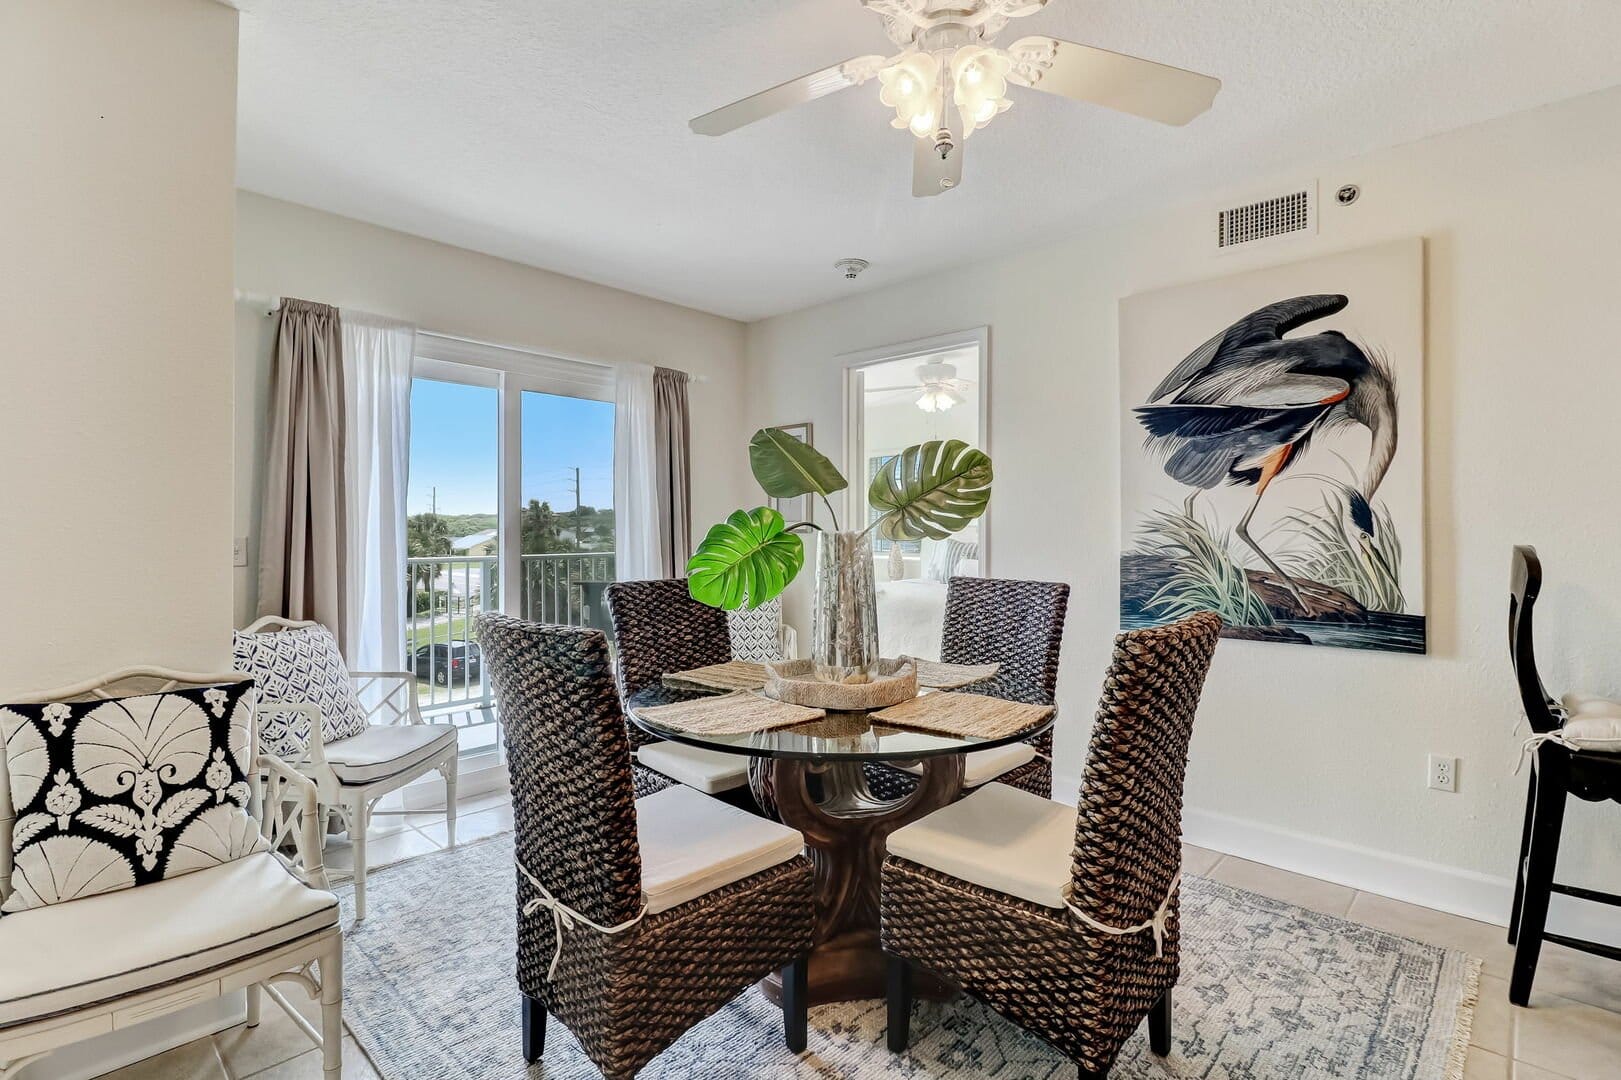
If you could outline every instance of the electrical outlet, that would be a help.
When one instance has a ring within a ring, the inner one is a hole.
[[[246,567],[248,562],[248,546],[246,537],[238,537],[233,539],[233,566],[238,567]]]
[[[1446,757],[1430,753],[1428,758],[1427,786],[1431,789],[1449,792],[1457,792],[1457,783],[1458,758]]]

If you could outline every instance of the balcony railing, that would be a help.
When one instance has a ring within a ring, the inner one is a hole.
[[[484,677],[482,655],[475,644],[465,648],[463,642],[477,643],[474,618],[478,612],[503,609],[499,593],[499,559],[494,556],[408,558],[407,562],[405,648],[406,668],[417,676],[418,707],[425,713],[467,712],[469,724],[493,722],[493,696]],[[518,611],[527,619],[542,622],[605,627],[600,585],[614,579],[615,557],[613,551],[522,555]]]

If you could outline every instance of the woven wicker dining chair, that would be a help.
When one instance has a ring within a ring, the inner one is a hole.
[[[722,663],[732,660],[731,636],[726,611],[704,605],[689,595],[686,578],[614,582],[605,591],[615,638],[617,682],[623,699],[659,684],[664,674]],[[638,798],[681,782],[710,794],[735,793],[734,798],[747,806],[747,758],[659,740],[631,723],[628,729],[632,749],[638,760],[632,765]]]
[[[512,783],[518,908],[517,979],[522,992],[523,1054],[531,1064],[542,1055],[548,1013],[561,1020],[608,1080],[628,1079],[685,1032],[772,971],[783,971],[785,1036],[790,1050],[803,1051],[806,1037],[805,959],[814,933],[811,868],[798,833],[679,785],[639,801],[634,798],[627,732],[612,678],[606,640],[599,630],[541,625],[487,612],[476,619],[489,675],[499,698]]]
[[[1037,705],[1054,705],[1069,591],[1068,584],[1009,579],[953,577],[948,584],[940,656],[943,663],[1001,665],[994,678],[959,691]],[[1034,755],[1021,744],[967,755],[965,783],[970,788],[994,779],[1047,798],[1051,796],[1051,728],[1030,740]],[[917,784],[916,774],[880,763],[867,765],[868,787],[880,798],[893,799],[910,794]]]
[[[891,835],[881,877],[881,941],[889,960],[889,1046],[902,1052],[908,1038],[913,963],[955,983],[1076,1061],[1082,1080],[1105,1078],[1125,1041],[1147,1016],[1151,1049],[1160,1056],[1170,1052],[1171,990],[1178,978],[1181,808],[1188,747],[1195,711],[1221,628],[1218,616],[1205,612],[1171,625],[1118,634],[1093,729],[1078,810],[996,782]]]

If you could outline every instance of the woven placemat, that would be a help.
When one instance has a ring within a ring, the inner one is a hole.
[[[645,721],[667,728],[695,734],[716,735],[752,734],[790,726],[822,718],[825,711],[771,700],[753,692],[741,690],[719,696],[639,709],[636,714]]]
[[[922,659],[902,654],[901,661],[911,661],[916,667],[918,685],[934,689],[950,690],[972,685],[991,679],[1000,671],[1000,663],[971,665],[947,663]]]
[[[665,686],[680,689],[757,690],[765,687],[767,676],[765,664],[735,660],[718,664],[662,675],[662,681]]]
[[[875,712],[871,716],[892,726],[948,735],[993,739],[1015,734],[1037,725],[1052,712],[1052,707],[1014,702],[983,695],[936,692]]]

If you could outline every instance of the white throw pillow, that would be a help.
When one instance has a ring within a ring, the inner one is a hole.
[[[258,685],[261,702],[313,703],[321,712],[323,740],[328,743],[364,733],[369,722],[333,636],[324,626],[317,625],[269,632],[235,632],[233,639],[234,669],[250,674]],[[309,737],[307,720],[297,714],[261,709],[260,745],[264,750],[293,761],[303,758]]]
[[[782,631],[782,602],[780,596],[754,609],[741,608],[727,612],[732,659],[757,662],[772,662],[784,659]]]
[[[246,812],[250,791],[247,774],[254,700],[253,683],[243,681],[112,699],[0,706],[0,737],[6,745],[5,768],[17,817],[12,830],[13,864],[10,892],[0,910],[15,912],[142,885],[232,861],[268,849],[255,820]]]

